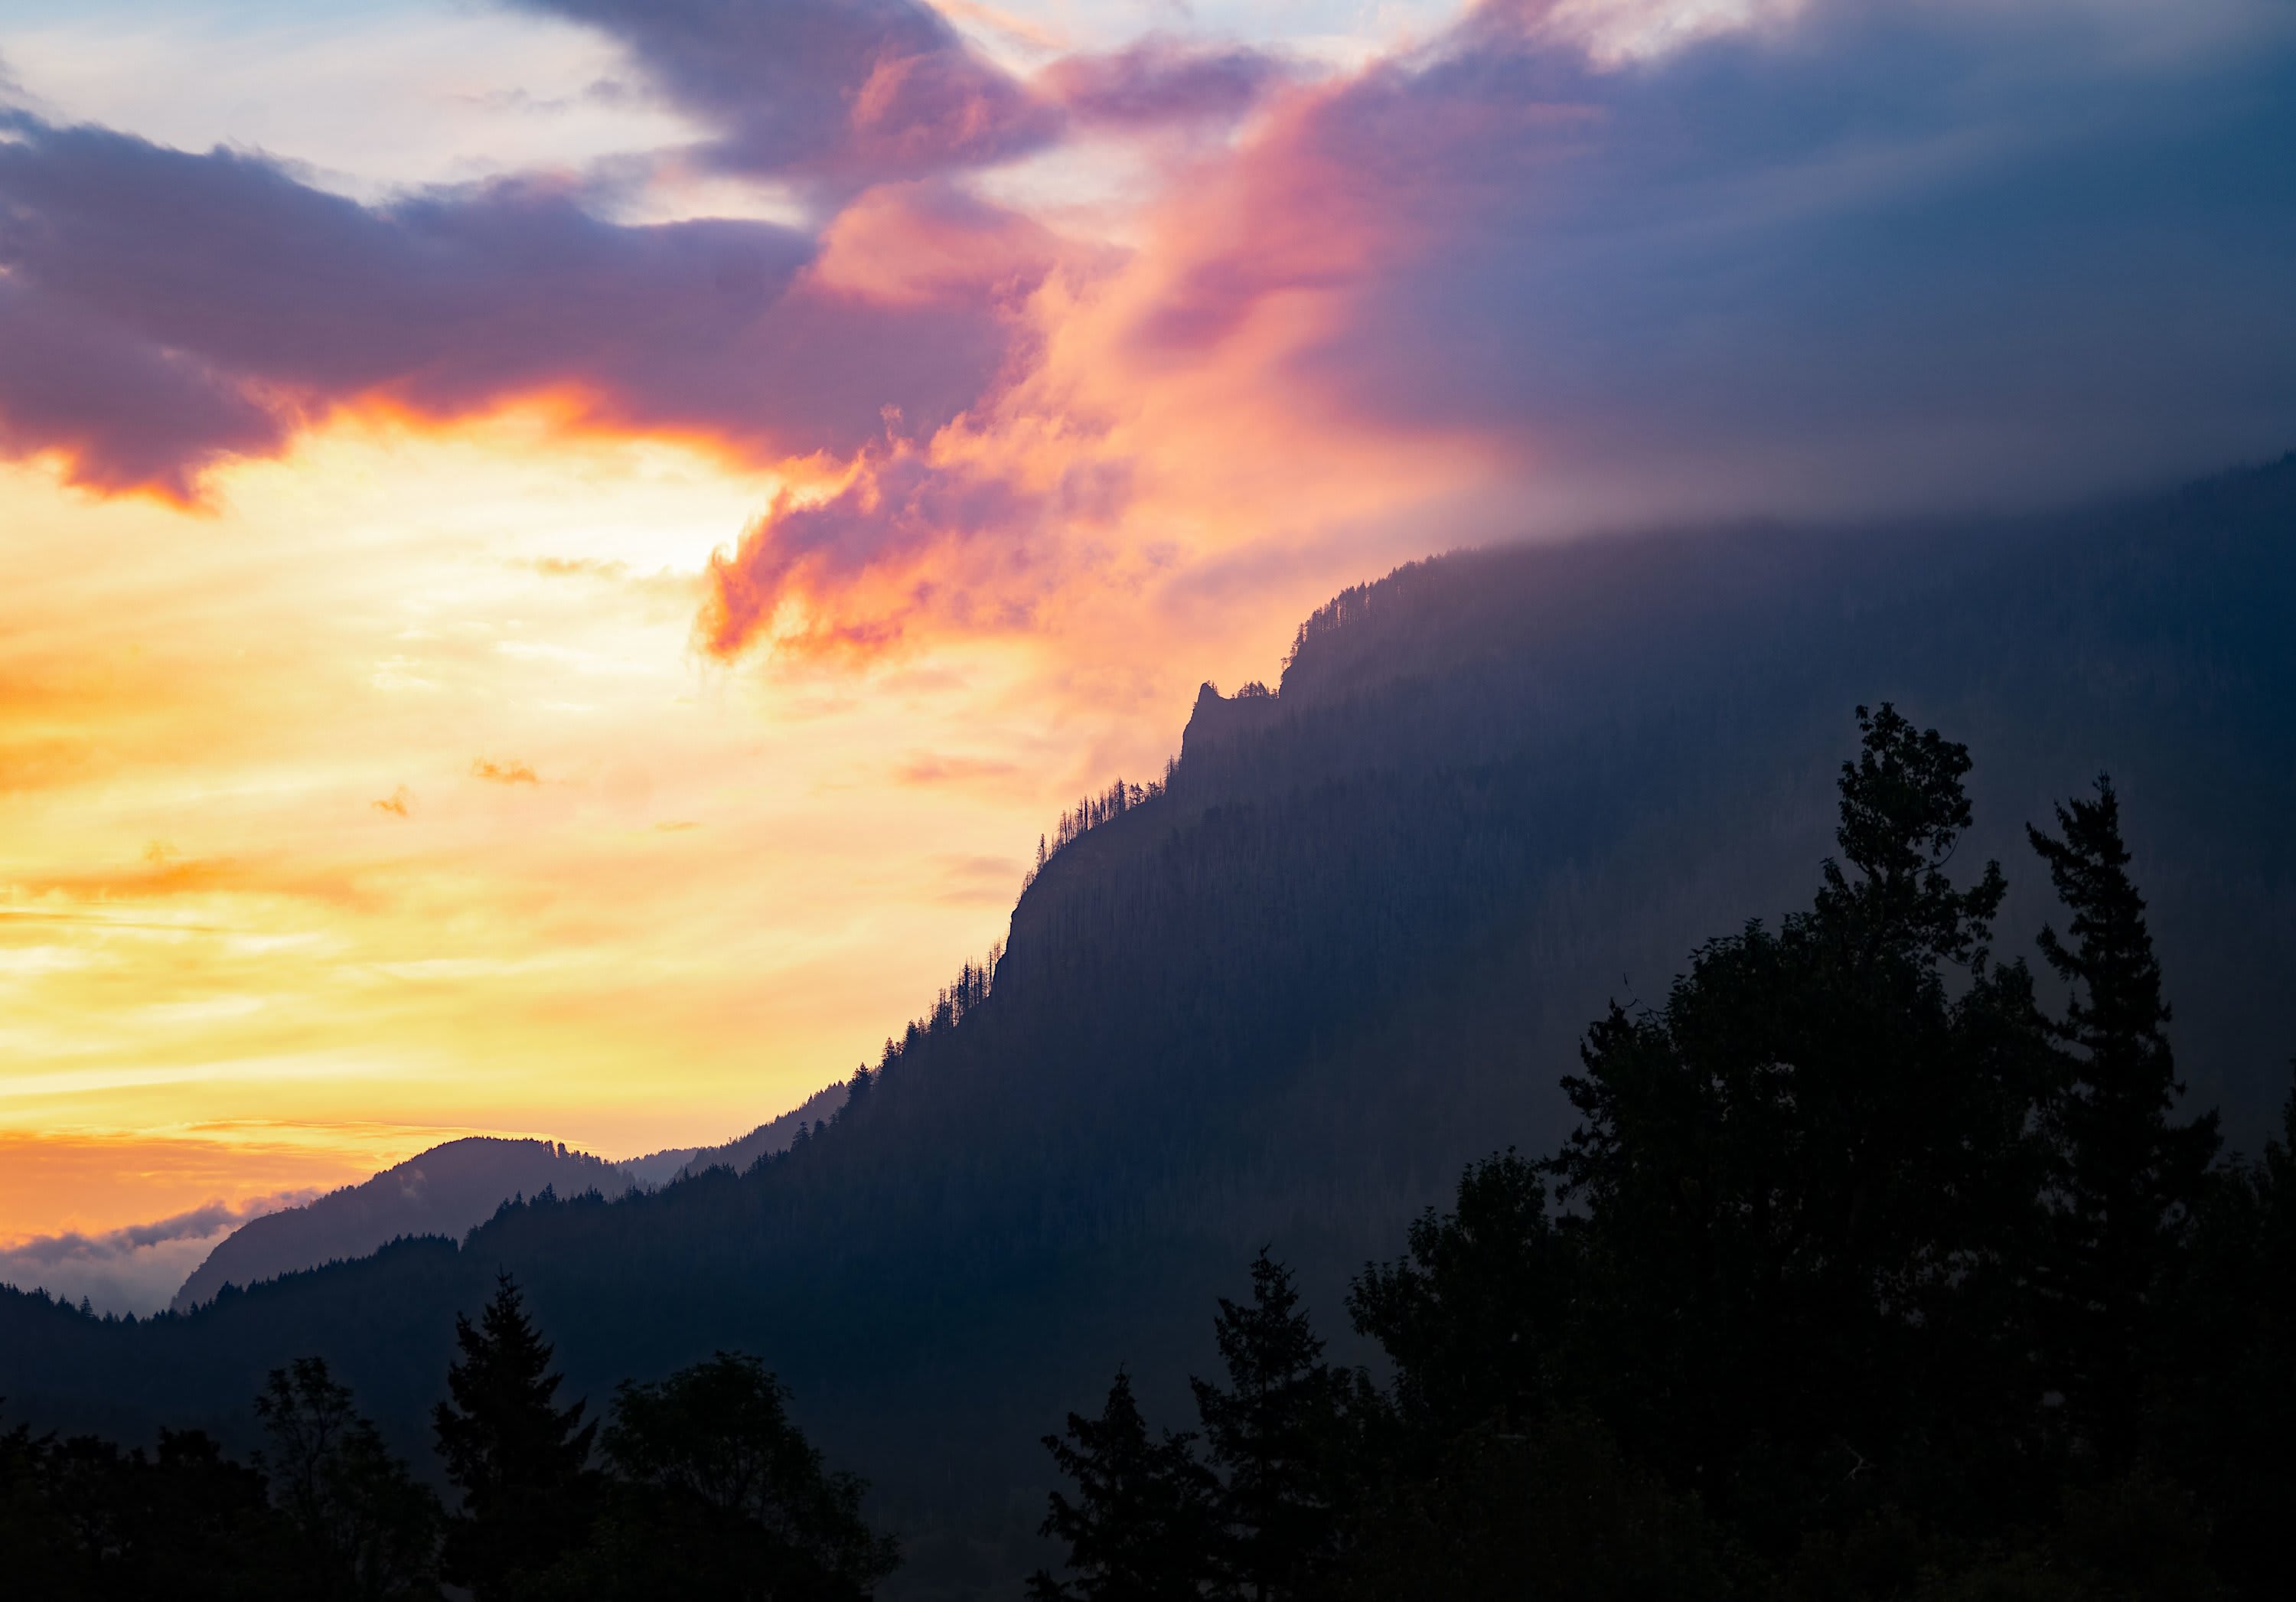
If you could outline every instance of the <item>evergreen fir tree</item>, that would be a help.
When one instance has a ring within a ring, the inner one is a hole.
[[[2170,1116],[2183,1092],[2164,1029],[2170,1019],[2142,898],[2130,879],[2117,796],[2108,777],[2098,779],[2094,801],[2075,800],[2054,809],[2062,838],[2027,829],[2068,913],[2070,941],[2045,926],[2038,941],[2048,965],[2070,988],[2064,1017],[2049,1028],[2061,1047],[2062,1070],[2043,1113],[2056,1162],[2050,1210],[2054,1237],[2047,1282],[2057,1383],[2088,1446],[2116,1464],[2130,1453],[2144,1350],[2152,1337],[2154,1303],[2179,1230],[2195,1205],[2219,1142],[2214,1112],[2181,1124]]]
[[[1985,954],[2005,883],[1997,863],[1958,889],[1944,871],[1970,818],[1967,751],[1884,706],[1858,710],[1863,751],[1841,770],[1839,849],[1809,908],[1705,945],[1657,1011],[1613,1010],[1588,1031],[1583,1074],[1562,1081],[1585,1121],[1548,1167],[1576,1209],[1571,1232],[1585,1243],[1595,1404],[1630,1450],[1717,1501],[1774,1509],[1761,1540],[1790,1546],[1803,1536],[1799,1516],[1776,1515],[1815,1480],[1875,1494],[1963,1497],[1993,1507],[2021,1489],[2015,1449],[2003,1446],[1984,1490],[1957,1442],[2005,1441],[2013,1409],[2031,1397],[2012,1282],[2036,1232],[2040,1154],[2029,1130],[2046,1055],[2023,965],[1992,965]]]
[[[463,1493],[462,1510],[450,1523],[441,1565],[447,1580],[470,1589],[481,1602],[513,1595],[519,1576],[544,1572],[584,1538],[590,1499],[589,1454],[595,1425],[583,1424],[584,1402],[559,1408],[554,1401],[562,1376],[548,1372],[553,1352],[523,1311],[521,1295],[506,1272],[476,1327],[458,1313],[455,1335],[461,1356],[447,1372],[450,1399],[437,1405],[433,1417],[439,1449],[449,1478]]]
[[[1152,1439],[1135,1399],[1128,1373],[1119,1370],[1099,1419],[1070,1414],[1066,1439],[1050,1434],[1044,1440],[1063,1475],[1078,1486],[1075,1502],[1055,1491],[1040,1533],[1065,1543],[1071,1578],[1064,1583],[1041,1569],[1029,1581],[1031,1602],[1193,1602],[1214,1578],[1218,1534],[1213,1501],[1218,1484],[1190,1451],[1193,1435],[1166,1434],[1161,1442]]]
[[[1253,1301],[1247,1307],[1221,1297],[1215,1334],[1228,1380],[1226,1389],[1201,1379],[1191,1380],[1211,1460],[1226,1473],[1218,1504],[1226,1540],[1230,1578],[1240,1593],[1256,1602],[1311,1596],[1336,1544],[1346,1451],[1343,1434],[1349,1422],[1350,1378],[1328,1366],[1286,1269],[1261,1249],[1252,1265]]]

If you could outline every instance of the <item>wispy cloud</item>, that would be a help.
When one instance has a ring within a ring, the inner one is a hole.
[[[234,1204],[216,1201],[162,1219],[94,1234],[73,1231],[31,1237],[0,1249],[0,1282],[19,1284],[37,1283],[16,1276],[51,1269],[65,1264],[111,1263],[156,1246],[182,1240],[203,1240],[225,1233],[254,1218],[306,1204],[322,1193],[315,1188],[278,1192]]]
[[[534,768],[523,761],[513,759],[478,759],[472,762],[471,771],[473,776],[487,782],[507,785],[539,785],[540,780]]]
[[[97,1233],[70,1232],[36,1236],[0,1249],[0,1282],[25,1289],[40,1288],[68,1302],[85,1299],[96,1312],[147,1314],[166,1307],[176,1290],[220,1237],[255,1217],[308,1202],[322,1193],[315,1188],[280,1192],[235,1204],[216,1202],[153,1221]]]
[[[928,785],[1012,779],[1021,771],[1017,762],[999,759],[926,753],[915,756],[899,765],[895,775],[903,785]]]

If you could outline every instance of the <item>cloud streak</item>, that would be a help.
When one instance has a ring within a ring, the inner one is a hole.
[[[312,1188],[280,1192],[234,1204],[216,1201],[156,1220],[93,1234],[73,1231],[35,1236],[0,1250],[0,1282],[24,1285],[38,1283],[37,1274],[68,1265],[111,1264],[152,1248],[181,1241],[210,1239],[261,1215],[307,1204],[323,1192]],[[32,1278],[13,1277],[29,1273]]]
[[[0,1282],[23,1289],[40,1288],[66,1302],[86,1299],[95,1312],[146,1315],[164,1309],[176,1290],[221,1236],[256,1217],[308,1202],[324,1192],[314,1187],[281,1192],[234,1204],[216,1201],[154,1221],[94,1233],[72,1231],[35,1236],[0,1249]]]

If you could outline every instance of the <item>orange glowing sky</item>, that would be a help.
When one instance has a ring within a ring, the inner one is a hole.
[[[852,1069],[956,967],[998,938],[1037,832],[1076,792],[1118,771],[1154,772],[1175,744],[1196,674],[1272,673],[1292,620],[1329,576],[1303,574],[1239,613],[1160,596],[1160,570],[1186,571],[1239,531],[1205,523],[1157,557],[1042,597],[1030,631],[916,639],[896,650],[718,661],[695,645],[704,563],[774,488],[676,444],[561,437],[545,423],[509,415],[438,431],[346,421],[307,438],[283,460],[229,469],[199,516],[145,499],[88,500],[35,465],[0,475],[12,538],[0,552],[0,707],[9,779],[0,906],[0,1132],[43,1141],[8,1149],[7,1222],[20,1233],[105,1228],[207,1198],[343,1179],[456,1132],[540,1133],[613,1154],[727,1138]],[[245,1154],[230,1185],[208,1146]]]
[[[1103,365],[1132,283],[1091,233],[1041,242],[1078,263],[1009,315],[1038,322],[1051,349],[1004,409],[880,451],[976,463],[1029,481],[1056,480],[1086,458],[1138,464],[1122,511],[1039,533],[1019,572],[1008,551],[946,548],[822,586],[810,624],[906,618],[898,637],[865,648],[793,643],[712,655],[703,628],[708,563],[783,491],[816,496],[857,470],[594,418],[545,394],[448,417],[353,401],[305,428],[275,457],[223,463],[199,478],[196,505],[82,489],[69,450],[0,467],[0,1236],[104,1230],[199,1204],[350,1179],[439,1139],[471,1131],[544,1134],[611,1155],[730,1138],[848,1072],[1001,932],[1038,831],[1082,788],[1161,768],[1200,677],[1272,676],[1299,612],[1410,543],[1331,529],[1424,496],[1451,464],[1438,452],[1411,469],[1254,403],[1250,353],[1144,389]],[[5,47],[27,78],[86,86],[86,113],[127,122],[148,92],[164,136],[214,137],[168,86],[168,53],[107,41],[82,17]],[[962,247],[865,198],[832,227],[818,275],[857,294],[894,302],[921,276],[969,269]],[[308,37],[273,46],[382,106],[452,69],[420,36],[445,21],[414,15],[406,52],[380,67]],[[968,596],[1024,620],[1006,625],[916,615],[915,574],[936,571],[943,614]],[[343,136],[309,104],[256,119],[268,140],[303,131],[340,157]],[[1188,594],[1187,578],[1245,549],[1274,564],[1252,584]],[[536,25],[537,72],[563,77],[564,39]],[[1102,221],[1162,227],[1152,204]]]
[[[1333,591],[1423,554],[1491,538],[1723,507],[1782,512],[2040,498],[2275,444],[2292,415],[2275,353],[2145,336],[2068,366],[2058,433],[2037,439],[2028,372],[1989,386],[2015,424],[1940,412],[1924,374],[2005,360],[1996,323],[2033,342],[2143,325],[2106,293],[2057,295],[2046,242],[1981,241],[1999,289],[1972,305],[1966,352],[1929,322],[1960,236],[1918,221],[1869,255],[1861,207],[1935,208],[1952,185],[2019,182],[2018,151],[2071,148],[2021,120],[2052,94],[2129,107],[2159,83],[2239,110],[2238,77],[2289,31],[2247,0],[2208,0],[2177,35],[2117,0],[2042,0],[2028,38],[1978,6],[1779,0],[1229,0],[1193,12],[1131,0],[783,0],[653,11],[631,0],[370,0],[338,7],[27,0],[0,29],[0,1245],[301,1195],[469,1131],[544,1135],[611,1156],[733,1138],[849,1071],[1003,932],[1037,835],[1079,792],[1161,770],[1201,680],[1275,679],[1297,621]],[[1840,72],[1881,58],[1866,12],[1919,19],[1972,62],[1950,119],[1835,127]],[[770,18],[789,5],[860,53],[787,73],[778,35],[685,45],[660,15]],[[2244,405],[2157,415],[2155,376],[2176,359]],[[1907,382],[1847,403],[1827,385],[1897,362]],[[1802,146],[1771,126],[1807,101]]]

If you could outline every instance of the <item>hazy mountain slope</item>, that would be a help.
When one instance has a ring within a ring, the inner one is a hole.
[[[2013,883],[2003,949],[2022,949],[2050,908],[2020,827],[2108,765],[2119,778],[2196,1094],[2224,1102],[2235,1138],[2251,1138],[2285,1086],[2296,886],[2296,461],[2153,500],[2021,525],[1819,535],[1744,529],[1476,554],[1411,567],[1311,622],[1276,697],[1200,701],[1169,788],[1059,851],[1021,900],[995,982],[914,1031],[822,1138],[739,1175],[721,1170],[618,1203],[561,1197],[503,1211],[459,1249],[416,1242],[138,1326],[93,1324],[37,1299],[0,1296],[0,1390],[37,1420],[128,1429],[161,1418],[239,1434],[265,1368],[323,1351],[412,1451],[447,1361],[453,1310],[477,1306],[498,1267],[519,1272],[578,1394],[734,1345],[759,1351],[792,1383],[797,1413],[832,1453],[880,1482],[882,1508],[916,1533],[911,1590],[952,1596],[1013,1573],[1041,1511],[1038,1435],[1129,1361],[1152,1410],[1177,1423],[1185,1371],[1210,1364],[1209,1295],[1237,1288],[1248,1252],[1267,1241],[1296,1261],[1332,1333],[1346,1272],[1398,1247],[1407,1215],[1444,1194],[1463,1161],[1507,1143],[1543,1149],[1563,1130],[1557,1081],[1582,1026],[1612,995],[1655,997],[1698,940],[1806,901],[1830,841],[1834,766],[1855,743],[1849,706],[1889,696],[1974,749],[1972,859],[1999,854]]]
[[[443,1235],[456,1240],[512,1197],[553,1187],[570,1195],[594,1189],[619,1195],[631,1180],[616,1164],[543,1140],[468,1137],[432,1147],[357,1185],[340,1189],[305,1204],[253,1219],[218,1244],[171,1300],[177,1313],[210,1301],[227,1284],[246,1287],[286,1273],[368,1254],[401,1236]]]
[[[227,1284],[246,1286],[288,1273],[367,1254],[404,1236],[442,1235],[455,1238],[490,1217],[504,1202],[550,1187],[568,1195],[592,1189],[619,1196],[632,1184],[657,1186],[717,1165],[744,1170],[764,1154],[787,1150],[800,1130],[832,1117],[846,1097],[846,1087],[841,1082],[824,1088],[795,1108],[723,1145],[666,1151],[612,1162],[546,1141],[484,1138],[458,1139],[428,1150],[362,1183],[248,1222],[217,1245],[171,1300],[172,1310],[184,1312],[211,1300]]]

